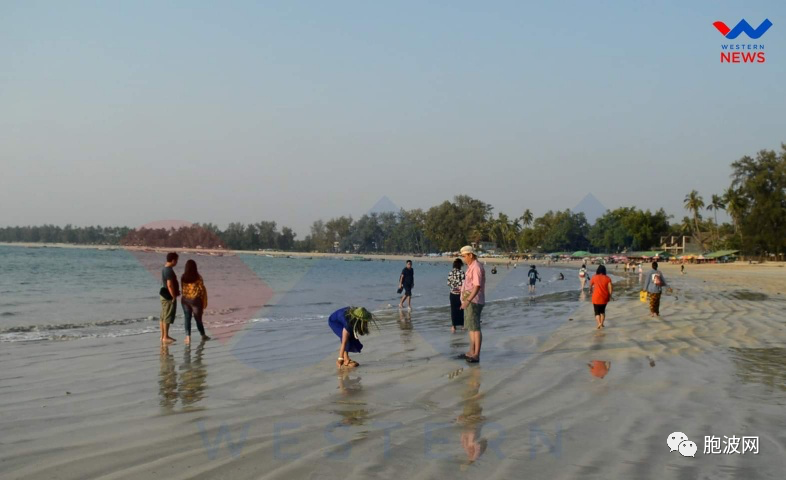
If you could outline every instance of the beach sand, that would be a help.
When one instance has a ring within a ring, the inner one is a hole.
[[[786,326],[783,319],[786,268],[769,265],[688,265],[686,275],[679,275],[679,266],[664,265],[663,271],[675,294],[663,296],[660,318],[650,319],[646,305],[640,302],[634,277],[615,283],[616,299],[607,307],[607,329],[596,331],[591,305],[585,302],[551,334],[509,340],[524,354],[521,362],[497,366],[485,358],[476,366],[439,354],[418,334],[416,313],[411,324],[392,316],[381,317],[381,330],[364,340],[364,353],[353,357],[363,364],[358,369],[338,374],[332,354],[313,367],[267,373],[240,361],[232,340],[185,347],[181,341],[162,352],[154,334],[120,338],[1,345],[0,475],[3,479],[274,478],[322,479],[357,478],[781,478],[786,470]],[[729,437],[758,436],[759,454],[704,454],[705,436]],[[669,450],[666,439],[674,431],[684,432],[699,447],[694,459]],[[491,322],[484,322],[484,352],[503,340]],[[447,318],[445,341],[466,349],[466,335],[449,334]],[[268,355],[263,344],[242,351],[244,358]],[[294,348],[281,356],[298,355]]]

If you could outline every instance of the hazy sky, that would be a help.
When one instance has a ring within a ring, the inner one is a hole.
[[[359,217],[384,195],[403,208],[430,207],[459,193],[474,196],[511,215],[573,207],[590,191],[607,207],[664,208],[681,220],[683,196],[695,187],[706,199],[729,186],[730,162],[764,148],[777,150],[786,137],[786,1],[686,1],[457,2],[316,2],[43,2],[2,0],[0,10],[0,225],[65,223],[137,226],[160,218],[219,223],[271,220],[293,227],[303,238],[312,220],[348,214]],[[720,64],[721,43],[765,44],[766,64]],[[756,27],[767,17],[775,24],[761,39],[726,40],[711,24],[718,19],[733,27],[743,17]]]

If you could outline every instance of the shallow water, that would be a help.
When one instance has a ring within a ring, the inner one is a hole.
[[[0,247],[0,341],[69,340],[90,337],[114,337],[152,333],[158,330],[160,271],[164,261],[163,254],[118,250]],[[185,261],[192,257],[198,264],[208,289],[210,301],[205,319],[208,329],[227,338],[244,331],[251,335],[248,341],[257,341],[255,335],[263,335],[279,344],[297,332],[301,340],[309,338],[308,332],[321,326],[332,311],[347,305],[364,305],[386,321],[394,319],[399,298],[395,291],[403,262],[377,261],[364,262],[321,259],[274,258],[252,255],[214,257],[205,255],[183,254],[175,270],[181,275]],[[511,329],[521,326],[540,328],[549,325],[577,303],[578,285],[569,268],[540,268],[542,280],[533,296],[526,291],[526,268],[501,268],[495,276],[487,269],[487,302],[500,305],[487,311]],[[446,278],[451,266],[446,263],[415,260],[415,280],[413,314],[423,334],[440,330],[449,315]],[[182,313],[180,307],[173,331],[182,333]],[[567,280],[557,281],[559,272],[564,272]]]

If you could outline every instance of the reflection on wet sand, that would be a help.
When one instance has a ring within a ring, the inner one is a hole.
[[[185,410],[190,410],[197,403],[205,397],[207,370],[203,362],[205,342],[201,342],[196,348],[194,357],[192,362],[192,354],[190,345],[186,345],[184,349],[184,359],[183,363],[180,367],[179,396],[181,403]]]
[[[749,383],[756,383],[783,390],[786,390],[786,348],[777,347],[775,348],[731,348],[732,358],[737,368],[737,376],[743,381]]]
[[[364,425],[371,413],[366,408],[366,403],[361,399],[363,391],[360,376],[352,378],[349,372],[341,372],[338,376],[338,389],[340,393],[340,397],[336,403],[340,408],[333,411],[341,417],[340,423],[344,425]]]
[[[175,369],[174,356],[170,354],[168,345],[162,345],[160,355],[159,389],[160,401],[160,406],[166,411],[171,413],[177,401],[177,374]]]
[[[463,399],[463,409],[462,414],[458,416],[457,421],[462,427],[460,437],[460,441],[467,457],[467,465],[471,464],[477,460],[486,450],[488,443],[487,439],[481,437],[481,432],[485,419],[482,413],[482,407],[480,402],[484,395],[480,393],[481,370],[478,368],[473,368],[467,376],[466,386],[462,395]]]
[[[598,378],[604,378],[608,373],[610,369],[611,361],[593,360],[588,364],[590,374]]]
[[[399,312],[399,317],[398,324],[401,331],[401,338],[404,343],[410,343],[412,340],[411,336],[413,328],[412,321],[411,312],[400,309]]]
[[[180,375],[178,375],[174,357],[169,350],[169,346],[165,345],[161,347],[159,378],[159,389],[160,405],[165,413],[174,413],[176,404],[179,398],[184,411],[190,411],[195,409],[195,405],[205,397],[207,370],[203,361],[204,349],[204,341],[197,347],[193,359],[191,346],[185,345],[183,363],[180,367]]]

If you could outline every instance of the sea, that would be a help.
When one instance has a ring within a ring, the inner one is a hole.
[[[274,257],[262,254],[223,254],[181,253],[176,273],[181,276],[186,260],[195,260],[208,290],[209,302],[205,317],[208,334],[222,341],[236,341],[238,350],[267,343],[273,353],[281,349],[283,359],[294,344],[306,345],[310,355],[298,355],[296,361],[309,362],[335,349],[335,339],[330,336],[326,318],[335,310],[349,305],[366,307],[376,315],[378,328],[412,329],[442,353],[453,354],[442,339],[450,327],[449,292],[447,285],[450,262],[413,257],[415,276],[411,312],[398,310],[398,279],[405,262],[376,259],[361,262],[360,257],[330,258]],[[44,342],[149,335],[154,342],[159,331],[161,272],[165,259],[164,253],[113,249],[0,246],[0,342]],[[491,274],[492,264],[485,265],[487,281],[484,326],[496,329],[502,350],[517,338],[547,335],[572,317],[577,308],[590,299],[580,291],[575,264],[538,265],[541,278],[534,293],[528,292],[527,264],[497,265],[497,274]],[[176,338],[184,335],[181,306],[171,332]],[[522,351],[511,344],[510,351]]]

